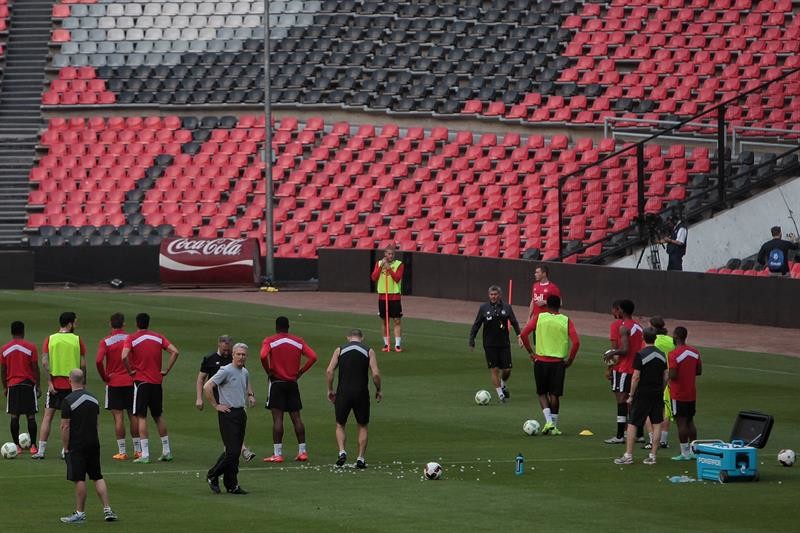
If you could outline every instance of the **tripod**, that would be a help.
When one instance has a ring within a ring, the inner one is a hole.
[[[641,252],[637,261],[636,268],[638,270],[644,256],[645,252],[649,250],[649,262],[652,270],[662,270],[659,249],[659,244],[651,238],[652,239],[648,239],[648,245],[642,248]]]

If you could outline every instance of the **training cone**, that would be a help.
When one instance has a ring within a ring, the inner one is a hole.
[[[593,436],[594,434],[593,432],[588,429],[584,429],[578,434],[581,436]]]

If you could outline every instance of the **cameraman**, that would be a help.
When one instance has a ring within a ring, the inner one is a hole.
[[[661,242],[666,244],[666,252],[668,256],[668,263],[667,270],[683,271],[682,261],[686,251],[686,243],[688,235],[688,231],[680,213],[671,215],[668,219],[668,224],[671,228],[671,233],[669,237],[665,237]]]

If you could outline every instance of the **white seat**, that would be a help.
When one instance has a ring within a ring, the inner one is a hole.
[[[157,28],[166,28],[172,26],[172,17],[162,15],[155,17],[153,22],[153,26]]]
[[[77,20],[80,28],[85,29],[96,29],[98,25],[98,18],[94,17],[84,17]]]
[[[137,17],[135,27],[144,29],[153,27],[154,21],[153,17],[148,15]]]
[[[153,41],[162,39],[163,35],[161,28],[149,28],[145,31],[144,38],[146,40],[151,40]]]
[[[165,15],[172,16],[178,15],[180,11],[180,7],[179,4],[173,3],[164,3],[161,9],[161,13]]]
[[[177,28],[181,28],[188,27],[190,20],[188,16],[182,15],[177,15],[172,17],[172,23],[169,27]]]
[[[121,54],[98,54],[92,57],[105,58],[106,64],[108,66],[118,67],[126,65],[126,58]]]
[[[189,49],[189,43],[186,41],[177,40],[173,40],[169,42],[170,47],[170,51],[176,53],[181,54],[187,52]]]
[[[70,43],[78,45],[78,53],[85,54],[92,54],[97,53],[98,47],[98,43],[91,41],[86,41],[78,43]],[[62,52],[64,51],[62,47]]]
[[[163,53],[167,52],[171,50],[170,42],[165,40],[161,40],[157,41],[153,41],[149,42],[151,48],[147,52]]]
[[[126,31],[126,39],[124,40],[131,41],[142,41],[144,38],[144,30],[140,28],[131,28]]]
[[[195,28],[185,28],[181,30],[180,38],[184,40],[194,40],[198,39],[198,30]]]
[[[234,38],[240,40],[245,40],[249,39],[256,38],[254,34],[254,29],[250,28],[241,27],[235,29]],[[263,32],[262,37],[263,39]]]
[[[232,4],[229,2],[218,2],[215,9],[215,13],[219,15],[227,15],[231,13],[232,9]]]
[[[71,58],[76,57],[73,55],[56,54],[53,58],[52,62],[52,66],[56,68],[62,68],[71,65]]]
[[[101,53],[106,54],[113,53],[117,52],[116,47],[116,43],[109,40],[103,42],[97,43],[97,53]]]
[[[164,40],[173,41],[179,41],[181,34],[181,29],[177,28],[166,28],[163,33]]]
[[[124,15],[124,4],[106,4],[106,15],[110,17],[118,17]]]
[[[247,2],[240,1],[233,4],[232,14],[236,14],[245,15],[250,13],[251,3]]]
[[[126,17],[117,17],[115,27],[122,29],[126,29],[134,27],[134,21],[133,17],[124,16]]]
[[[243,17],[240,15],[229,15],[225,17],[224,27],[229,28],[237,28],[243,26]]]
[[[207,27],[213,28],[217,28],[225,26],[225,17],[220,15],[213,15],[207,18]]]
[[[204,2],[199,4],[198,5],[197,10],[197,14],[202,15],[210,15],[214,14],[214,3],[208,2]]]
[[[203,41],[207,41],[212,40],[216,38],[216,30],[210,27],[207,27],[198,29],[198,39]]]
[[[94,30],[89,30],[88,39],[92,41],[100,42],[106,40],[107,35],[106,30],[100,29],[92,29]]]
[[[125,40],[114,43],[113,44],[117,53],[126,54],[130,54],[134,53],[134,43],[130,41],[123,41]]]
[[[84,66],[89,64],[89,58],[95,55],[76,54],[71,56],[67,56],[69,61],[69,64],[73,66]]]
[[[188,51],[190,52],[201,53],[206,51],[206,47],[207,41],[197,39],[199,40],[194,40],[188,43]]]
[[[60,53],[64,55],[69,55],[79,53],[80,45],[85,43],[66,42],[61,44]]]
[[[270,14],[280,14],[285,13],[286,6],[286,2],[271,2],[270,5]]]
[[[162,64],[163,60],[163,55],[160,53],[150,53],[143,57],[143,64],[151,66],[156,66]]]
[[[69,30],[76,29],[81,27],[81,21],[89,19],[85,17],[81,18],[70,17],[63,20],[62,24],[62,28]]]
[[[219,31],[217,31],[217,38],[210,40],[206,42],[206,50],[209,52],[219,53],[224,51],[224,41],[219,39]]]
[[[89,11],[87,4],[74,4],[70,6],[70,18],[78,18],[87,16]]]
[[[143,16],[157,16],[161,14],[162,10],[161,5],[153,3],[144,4],[143,9]]]
[[[300,26],[309,26],[313,25],[314,21],[314,15],[306,13],[301,13],[296,16],[295,21],[295,25]]]
[[[131,54],[126,57],[125,61],[125,65],[132,67],[136,67],[144,64],[144,55],[138,54]]]
[[[86,61],[82,64],[89,65],[95,67],[99,67],[106,66],[108,63],[107,59],[107,55],[103,54],[94,54],[87,56]]]
[[[190,16],[197,14],[197,4],[193,2],[185,2],[180,4],[180,14]]]
[[[295,0],[287,3],[285,13],[300,13],[303,9],[303,3]]]
[[[121,29],[115,28],[107,30],[107,41],[121,41],[125,40],[125,31]]]
[[[143,8],[141,4],[135,3],[128,3],[123,7],[125,7],[124,12],[125,16],[137,17],[143,15]]]
[[[262,25],[261,17],[254,15],[246,15],[243,20],[243,27],[257,27]]]
[[[89,16],[96,17],[106,16],[106,5],[102,4],[90,4],[88,7],[88,12]]]
[[[197,28],[197,29],[205,27],[207,24],[207,17],[204,15],[194,15],[189,19],[189,23],[187,27],[192,28]]]
[[[177,65],[181,63],[182,59],[181,54],[177,53],[167,53],[163,55],[161,64],[171,66]]]

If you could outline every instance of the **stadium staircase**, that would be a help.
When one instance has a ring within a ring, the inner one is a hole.
[[[51,15],[53,0],[25,0],[15,2],[11,11],[3,81],[0,91],[0,246],[19,244],[27,218],[26,209],[29,190],[28,174],[34,160],[38,131],[43,124],[40,109],[45,69],[48,59],[48,42],[52,27]]]

